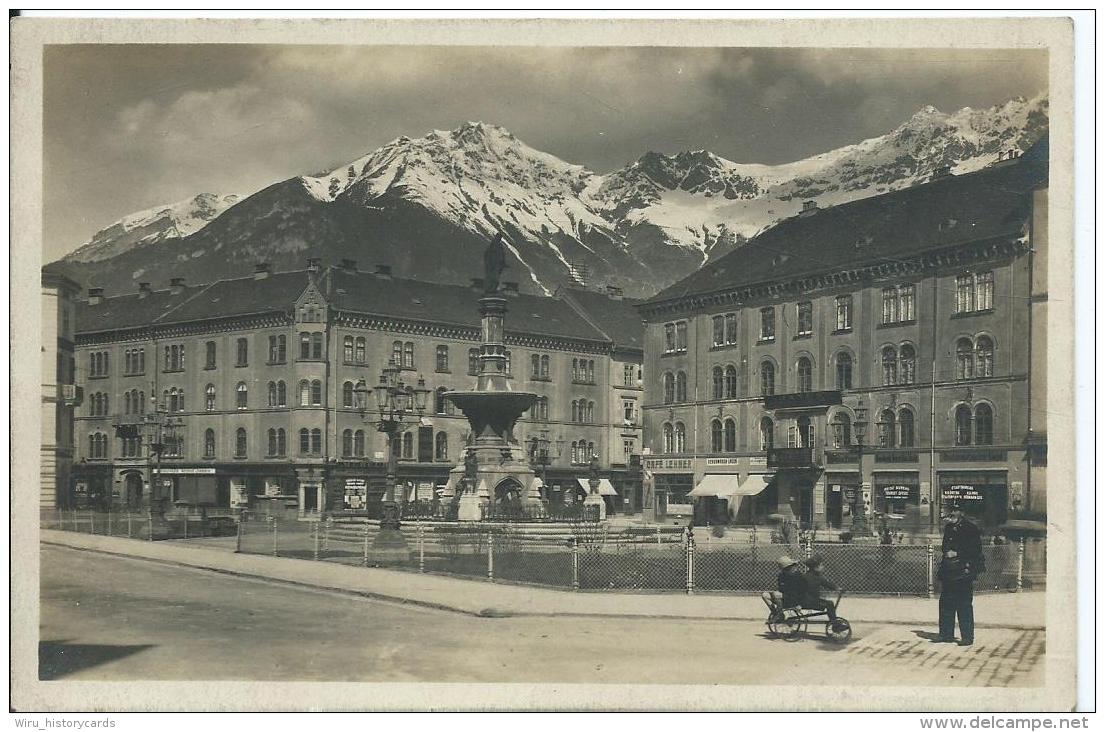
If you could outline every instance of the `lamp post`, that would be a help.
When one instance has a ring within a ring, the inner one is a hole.
[[[530,441],[530,454],[532,464],[540,468],[542,481],[541,500],[548,501],[547,470],[549,465],[555,460],[561,457],[565,440],[561,437],[551,441],[547,429],[543,429],[539,436],[534,436]]]
[[[426,408],[427,397],[430,392],[423,378],[419,377],[416,386],[407,385],[400,378],[400,369],[393,357],[382,371],[377,387],[370,390],[363,381],[359,382],[355,389],[362,418],[367,416],[367,394],[371,390],[375,394],[378,417],[375,421],[376,429],[387,436],[387,457],[385,498],[381,510],[381,531],[397,531],[400,527],[400,510],[395,495],[396,488],[398,436],[407,425],[419,424]]]
[[[864,439],[868,423],[867,418],[867,409],[861,400],[855,411],[855,418],[853,424],[855,432],[857,445],[857,460],[859,471],[859,484],[854,492],[852,511],[852,531],[854,536],[867,535],[867,522],[864,514],[863,487],[863,451]]]

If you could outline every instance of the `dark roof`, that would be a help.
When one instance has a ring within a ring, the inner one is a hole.
[[[1020,158],[965,175],[950,175],[902,190],[854,201],[785,220],[733,251],[645,300],[646,305],[754,285],[764,284],[894,260],[956,244],[1018,234],[1029,213],[1029,191],[1046,179],[1047,159],[1046,138]]]
[[[329,270],[328,296],[332,307],[339,310],[418,321],[428,321],[476,328],[480,327],[478,301],[484,293],[471,287],[398,278],[381,277],[370,273],[351,272],[336,268]],[[594,341],[609,340],[568,304],[558,299],[518,293],[507,297],[508,309],[504,325],[506,332],[534,334]]]
[[[99,332],[141,327],[151,324],[174,308],[179,306],[192,296],[205,288],[201,286],[186,287],[180,294],[175,295],[169,290],[153,291],[141,298],[138,293],[104,298],[99,304],[93,305],[83,302],[76,310],[76,333]]]
[[[642,351],[644,328],[643,321],[637,307],[643,300],[628,298],[614,298],[602,293],[584,289],[566,288],[559,293],[565,298],[576,304],[590,321],[606,335],[617,347]]]
[[[248,277],[219,281],[204,288],[178,307],[159,316],[156,322],[160,324],[189,322],[228,317],[234,317],[267,313],[290,311],[298,297],[306,288],[309,282],[306,270],[271,274],[263,279]]]

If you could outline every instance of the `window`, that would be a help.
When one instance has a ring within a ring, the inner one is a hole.
[[[908,385],[915,383],[916,365],[916,357],[915,350],[912,345],[907,344],[903,344],[900,349],[899,354],[899,384]]]
[[[760,447],[761,451],[766,451],[774,448],[774,425],[772,419],[766,416],[761,418],[759,426],[760,436]]]
[[[806,357],[800,357],[797,362],[798,392],[808,392],[812,391],[812,363],[810,359]]]
[[[303,331],[299,336],[299,341],[300,345],[299,350],[299,358],[302,360],[310,359],[311,355],[311,334]]]
[[[723,398],[724,390],[724,369],[720,366],[714,366],[712,373],[712,398],[718,400]]]
[[[775,368],[773,363],[769,361],[765,361],[761,363],[760,371],[761,381],[761,396],[767,396],[774,395],[775,391]]]
[[[726,345],[733,345],[737,343],[737,317],[735,313],[725,314],[725,341]]]
[[[990,272],[984,272],[976,274],[976,292],[975,303],[978,310],[988,310],[993,309],[994,287],[994,276],[992,271]]]
[[[435,435],[434,442],[434,454],[435,460],[448,460],[448,438],[446,432],[439,432]]]
[[[914,416],[912,410],[908,408],[903,408],[899,411],[898,418],[899,441],[898,443],[900,447],[915,447],[914,421]]]
[[[987,336],[981,336],[976,340],[975,353],[975,376],[980,378],[993,377],[993,362],[994,352],[993,341]]]
[[[729,452],[736,452],[736,422],[731,418],[725,420],[724,427],[724,451]]]
[[[712,328],[713,338],[712,345],[716,347],[723,346],[725,343],[725,339],[724,316],[719,315],[712,318]]]
[[[435,392],[435,413],[442,415],[449,413],[449,403],[445,396],[447,389],[444,387],[439,387]]]
[[[362,430],[356,430],[354,433],[354,443],[353,448],[355,457],[365,457],[365,432]]]
[[[286,433],[283,428],[277,428],[277,455],[282,457],[287,455]]]
[[[322,389],[320,380],[312,380],[310,389],[311,403],[312,406],[322,406]]]
[[[898,355],[895,347],[891,346],[887,346],[882,349],[882,382],[883,386],[891,386],[897,384],[897,377]]]
[[[727,399],[733,399],[737,398],[737,372],[736,367],[732,365],[728,365],[725,369],[724,388],[724,397]]]
[[[812,302],[807,301],[797,303],[798,335],[808,335],[812,333],[813,327],[813,323]]]
[[[991,407],[987,404],[978,404],[975,409],[974,420],[975,444],[980,445],[989,445],[993,444],[993,413]]]
[[[479,371],[479,349],[473,348],[468,350],[468,371],[469,375],[477,375]]]
[[[680,371],[676,373],[675,382],[675,401],[679,403],[687,402],[687,377],[685,372]]]
[[[236,367],[244,367],[248,366],[248,338],[237,338],[236,363]]]
[[[512,375],[512,356],[511,351],[507,350],[505,352],[505,361],[504,365],[505,369],[505,375],[510,376]]]
[[[684,320],[680,322],[676,323],[676,350],[680,352],[684,352],[688,349],[687,332],[687,324]]]
[[[841,352],[837,354],[836,363],[836,385],[838,390],[848,390],[852,388],[852,371],[853,363],[851,355],[846,352]]]
[[[959,405],[955,411],[955,446],[966,446],[971,444],[972,432],[972,416],[970,407],[963,405]]]
[[[903,285],[899,287],[899,314],[901,322],[910,322],[915,320],[915,286],[911,284],[909,285]]]
[[[970,340],[966,338],[960,338],[956,344],[956,380],[962,380],[974,378],[974,351],[973,346]]]
[[[357,364],[366,364],[366,341],[365,337],[356,337],[356,347],[354,359]]]
[[[670,453],[674,452],[674,434],[672,425],[669,423],[665,423],[662,425],[663,445],[663,453]]]
[[[212,384],[208,384],[205,388],[205,411],[214,411],[216,408],[216,387]]]
[[[437,372],[449,372],[449,357],[448,346],[444,345],[438,345],[435,350],[435,367]]]
[[[836,297],[836,331],[846,331],[852,329],[852,295],[843,295]]]
[[[984,311],[993,309],[994,291],[994,276],[992,271],[976,273],[969,273],[961,275],[956,278],[956,314]]]
[[[299,392],[300,396],[299,401],[300,406],[310,406],[310,382],[305,379],[299,382]]]
[[[287,405],[287,399],[286,386],[285,381],[281,380],[277,382],[277,406],[284,407]]]
[[[164,358],[163,371],[179,371],[184,369],[184,358],[185,348],[183,344],[177,344],[175,345],[166,345],[164,348]]]
[[[550,379],[550,357],[547,355],[541,355],[541,377],[545,379]]]
[[[212,458],[216,457],[215,431],[209,428],[205,430],[204,437],[204,447],[203,454],[205,458]]]
[[[635,451],[635,444],[633,440],[623,440],[623,457],[626,464],[629,464]]]
[[[633,425],[636,421],[636,406],[634,401],[630,399],[623,399],[623,423],[627,425]]]
[[[235,458],[244,458],[247,454],[247,434],[245,428],[239,428],[236,430],[235,449]]]
[[[207,341],[205,344],[205,369],[212,369],[216,368],[217,348],[215,341]]]
[[[269,381],[267,390],[268,398],[268,406],[273,407],[277,406],[277,390],[276,383]]]
[[[894,411],[887,409],[880,412],[878,425],[879,429],[879,447],[892,448],[896,446],[896,420]]]
[[[274,364],[286,363],[286,336],[280,335],[278,336],[269,336],[269,363]]]
[[[402,437],[401,444],[401,457],[408,460],[413,459],[414,451],[414,447],[413,432],[405,432]]]
[[[664,404],[670,404],[675,402],[675,376],[670,372],[665,372],[662,377],[664,400]]]
[[[277,455],[277,434],[275,428],[270,428],[267,433],[267,456],[274,457]]]
[[[303,428],[299,430],[300,446],[300,454],[310,454],[310,434],[309,429]]]
[[[311,450],[312,454],[319,455],[322,451],[321,429],[317,428],[311,429]]]
[[[882,323],[886,324],[898,322],[899,318],[898,297],[896,287],[883,288],[882,295]]]
[[[342,434],[342,457],[351,457],[353,453],[353,431],[350,429],[345,429]]]
[[[549,418],[549,411],[548,409],[549,401],[547,397],[539,397],[536,402],[536,413],[535,418],[547,421]]]
[[[761,309],[760,314],[760,341],[773,341],[775,337],[775,312],[773,307],[770,307]]]
[[[139,375],[145,372],[145,348],[136,348],[134,349],[128,349],[125,353],[125,373],[128,375]]]
[[[245,382],[238,382],[236,389],[236,405],[237,409],[244,409],[248,408],[248,389]]]
[[[402,367],[408,369],[414,369],[414,346],[413,342],[406,342],[403,347]]]
[[[675,451],[677,453],[684,453],[686,450],[686,429],[684,423],[680,422],[676,422],[674,429]]]
[[[711,451],[717,453],[723,451],[723,426],[720,420],[715,419],[711,423]]]
[[[962,313],[974,311],[974,297],[973,276],[969,274],[961,275],[956,278],[956,313]]]
[[[664,344],[664,353],[670,353],[676,351],[676,342],[675,323],[669,323],[664,325],[664,335],[665,339]]]
[[[354,340],[352,336],[345,336],[343,340],[343,360],[347,363],[352,363],[354,360]]]
[[[851,445],[851,421],[849,415],[843,412],[838,412],[834,417],[831,424],[832,434],[833,446],[837,448],[844,448]]]
[[[354,407],[354,386],[352,382],[347,381],[343,383],[342,390],[342,406],[348,408]]]
[[[391,360],[394,366],[401,367],[403,359],[403,343],[400,341],[394,341],[392,345],[392,353]]]

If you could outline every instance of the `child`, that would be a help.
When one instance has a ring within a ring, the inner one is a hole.
[[[801,604],[803,593],[802,576],[800,572],[801,566],[794,560],[788,556],[783,556],[776,560],[781,570],[777,576],[778,590],[763,593],[763,599],[770,605],[778,607],[795,607]]]
[[[820,597],[822,588],[832,591],[839,589],[834,585],[822,575],[823,561],[820,556],[813,556],[806,560],[807,572],[801,576],[803,587],[801,606],[807,608],[826,611],[831,622],[836,620],[835,605],[833,601]]]

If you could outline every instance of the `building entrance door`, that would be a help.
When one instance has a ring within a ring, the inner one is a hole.
[[[125,482],[125,498],[127,506],[141,506],[143,502],[144,482],[140,474],[132,472],[126,475]]]
[[[801,485],[799,488],[799,525],[803,528],[812,528],[813,522],[813,486],[807,485]]]
[[[826,497],[826,513],[827,521],[830,527],[836,529],[840,529],[843,521],[843,500],[844,492],[841,486],[837,485],[827,486]]]

